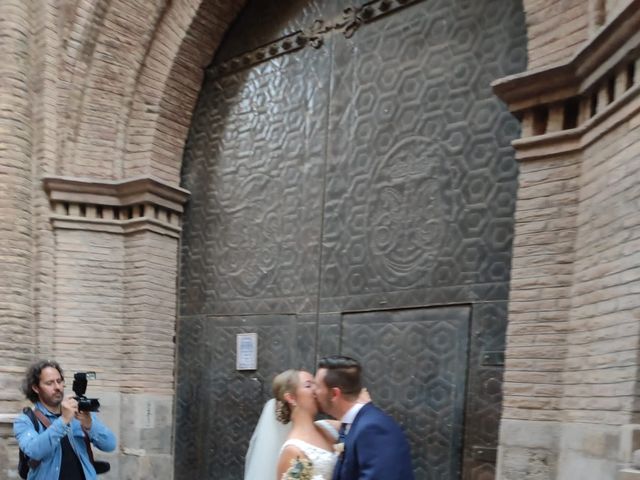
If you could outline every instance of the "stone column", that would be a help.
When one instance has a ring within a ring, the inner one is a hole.
[[[139,178],[121,181],[91,181],[51,176],[44,181],[52,206],[51,219],[56,239],[56,304],[55,354],[70,375],[77,370],[96,370],[98,379],[90,385],[90,395],[99,397],[102,405],[101,416],[118,437],[118,448],[114,454],[97,454],[112,463],[112,472],[103,478],[173,478],[173,417],[177,267],[182,205],[187,197],[187,191],[150,178]]]
[[[35,334],[33,325],[32,256],[32,154],[33,147],[31,123],[30,58],[31,27],[29,13],[29,2],[22,0],[0,1],[0,30],[3,34],[0,38],[0,78],[0,153],[0,255],[2,270],[0,282],[0,414],[9,413],[17,409],[20,396],[17,387],[19,377],[33,350]]]
[[[563,65],[513,76],[506,83],[495,82],[496,91],[526,123],[532,112],[582,98],[579,130],[555,121],[556,135],[533,135],[514,142],[520,169],[510,299],[503,409],[497,476],[498,480],[589,480],[637,478],[633,457],[638,442],[637,429],[640,329],[637,318],[640,307],[640,268],[638,191],[640,132],[640,95],[637,90],[638,78],[633,72],[638,58],[636,37],[640,27],[640,0],[630,0],[572,60]],[[589,5],[604,8],[604,2],[593,2]],[[624,95],[624,102],[612,101]]]

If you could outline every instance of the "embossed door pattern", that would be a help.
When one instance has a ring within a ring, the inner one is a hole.
[[[470,306],[356,313],[343,315],[343,349],[345,353],[361,360],[365,367],[365,381],[376,402],[403,425],[412,447],[412,457],[416,478],[434,480],[457,479],[461,477],[465,387],[468,357],[468,339],[470,316]]]
[[[192,192],[184,217],[181,257],[175,478],[242,479],[244,452],[275,373],[291,366],[313,370],[317,356],[340,351],[363,358],[374,397],[407,427],[415,457],[416,479],[493,479],[497,441],[517,170],[510,142],[518,136],[518,124],[491,92],[490,81],[526,68],[524,13],[520,1],[484,0],[409,0],[401,1],[293,0],[277,7],[269,0],[252,0],[233,25],[208,71],[193,118],[183,164],[183,186]],[[235,372],[235,333],[259,332],[259,359],[257,372]],[[388,365],[398,394],[391,394],[381,380]],[[437,354],[444,343],[453,345],[445,354]]]

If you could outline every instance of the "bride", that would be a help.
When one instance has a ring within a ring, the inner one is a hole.
[[[296,370],[288,370],[276,376],[273,382],[274,397],[265,406],[250,443],[245,462],[245,480],[285,480],[297,470],[304,469],[309,472],[311,480],[331,480],[337,457],[333,450],[338,434],[335,424],[325,420],[314,422],[318,409],[315,397],[315,381],[312,373]]]

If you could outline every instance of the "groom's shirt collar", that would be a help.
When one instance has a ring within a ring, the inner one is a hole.
[[[341,423],[347,424],[347,432],[360,410],[365,404],[360,403],[356,403],[350,408],[342,418]]]

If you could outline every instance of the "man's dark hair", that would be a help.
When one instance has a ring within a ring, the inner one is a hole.
[[[60,375],[64,381],[63,371],[60,366],[56,361],[50,360],[39,360],[31,365],[27,370],[21,386],[22,391],[25,395],[27,399],[34,403],[38,401],[39,397],[32,387],[38,385],[40,381],[40,376],[43,369],[48,367],[55,368],[60,374]]]
[[[324,380],[329,388],[340,388],[344,396],[354,398],[358,396],[362,388],[362,383],[361,378],[362,372],[362,368],[359,362],[351,357],[339,355],[334,355],[321,358],[317,368],[322,368],[327,370]]]

